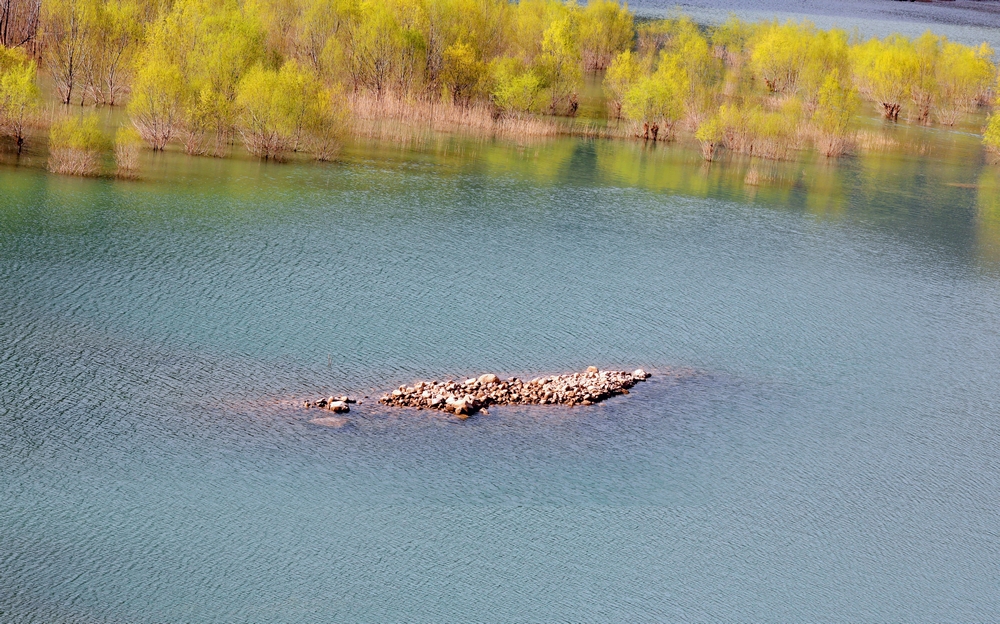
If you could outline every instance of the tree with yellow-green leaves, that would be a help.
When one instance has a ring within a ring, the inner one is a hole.
[[[846,152],[850,144],[850,129],[858,107],[856,90],[841,80],[839,71],[835,70],[829,74],[818,92],[816,107],[812,117],[812,121],[819,133],[818,146],[821,152],[828,157],[840,156]]]
[[[920,71],[920,63],[912,42],[907,38],[897,35],[893,35],[883,40],[871,39],[852,49],[853,70],[858,90],[877,103],[884,118],[895,121],[898,119],[903,104],[911,92],[911,88]]]
[[[611,0],[590,0],[579,15],[579,39],[581,54],[584,66],[587,71],[597,71],[607,69],[618,54],[631,48],[634,37],[634,18],[627,4],[619,4]]]
[[[984,43],[976,49],[949,41],[944,41],[936,67],[936,77],[939,93],[938,119],[946,125],[954,125],[960,113],[972,110],[980,99],[985,97],[993,81],[996,70],[992,62],[994,51],[990,46]]]
[[[26,130],[40,104],[41,97],[37,82],[37,70],[35,62],[19,49],[11,49],[0,46],[0,134],[12,137],[17,144],[17,154],[21,154],[26,137]]]
[[[913,42],[913,50],[915,58],[915,69],[909,91],[915,110],[914,120],[923,124],[929,124],[931,119],[931,111],[937,102],[939,87],[937,80],[937,64],[940,58],[943,38],[927,31]]]
[[[148,141],[162,143],[164,135],[181,135],[187,153],[222,155],[226,153],[236,120],[235,100],[239,82],[249,69],[263,60],[266,54],[263,28],[257,16],[245,10],[234,0],[177,0],[169,11],[153,24],[148,33],[148,42],[139,64],[136,97],[146,100],[139,109],[150,119],[157,118],[156,131],[144,131],[145,122],[137,123],[137,128]],[[206,140],[212,140],[210,148]]]
[[[112,0],[95,4],[90,15],[91,20],[84,38],[83,54],[80,63],[81,75],[86,93],[93,102],[113,106],[120,102],[132,80],[136,59],[142,42],[144,27],[144,7],[136,0]]]
[[[758,25],[752,39],[749,58],[751,67],[772,93],[794,93],[800,76],[807,63],[811,42],[815,29],[809,23],[797,24],[789,21],[782,26],[775,22]]]
[[[677,58],[663,51],[658,67],[652,75],[642,78],[633,85],[625,95],[622,110],[625,117],[632,121],[643,124],[643,138],[655,140],[669,140],[673,138],[674,125],[685,115],[685,100],[690,88],[690,78]]]
[[[576,93],[582,85],[581,61],[578,42],[579,34],[578,25],[572,14],[567,14],[553,21],[544,31],[542,42],[542,52],[536,59],[536,64],[549,92],[549,101],[548,112],[552,114],[561,113],[576,114]]]
[[[322,88],[315,75],[291,59],[278,70],[270,70],[258,65],[248,71],[240,82],[235,103],[238,111],[237,128],[248,151],[259,158],[281,160],[288,151],[298,151],[303,148],[311,149],[319,160],[328,159],[336,149],[336,141],[342,136],[345,119],[343,109],[334,109],[339,103],[334,92]]]
[[[81,105],[85,96],[80,86],[80,76],[87,52],[86,41],[95,20],[96,3],[92,0],[46,0],[42,5],[40,20],[40,39],[44,50],[43,61],[56,87],[60,100],[64,104],[69,104],[75,92],[81,94]]]
[[[101,172],[101,154],[110,147],[108,139],[101,129],[96,115],[92,113],[81,115],[68,115],[52,123],[49,134],[49,171],[65,175],[96,176]]]
[[[459,41],[450,45],[444,50],[440,78],[448,96],[454,103],[467,104],[476,96],[481,93],[488,71],[487,66],[480,58],[475,48],[464,42]]]
[[[154,151],[163,150],[171,139],[177,136],[183,123],[188,90],[179,67],[161,58],[150,57],[145,59],[136,76],[127,110],[132,123],[143,139]]]
[[[713,52],[707,39],[696,25],[688,18],[681,18],[672,22],[670,41],[666,44],[665,51],[683,74],[682,79],[688,88],[684,98],[685,113],[692,127],[696,128],[701,120],[712,115],[718,103],[724,68],[722,62]]]
[[[494,62],[491,67],[491,79],[494,85],[490,95],[492,102],[500,114],[518,117],[535,110],[540,100],[544,87],[543,81],[535,71],[516,58],[506,58]]]
[[[988,151],[995,155],[1000,155],[1000,113],[994,112],[989,116],[987,124],[984,130],[983,142]]]
[[[848,34],[841,29],[812,30],[806,61],[800,72],[797,82],[797,90],[808,108],[812,108],[816,106],[820,91],[829,76],[836,73],[839,81],[850,82],[851,71],[850,62],[850,46]]]
[[[606,71],[603,86],[611,105],[612,114],[616,118],[622,118],[622,108],[625,96],[643,73],[635,54],[630,50],[625,50],[617,55]]]

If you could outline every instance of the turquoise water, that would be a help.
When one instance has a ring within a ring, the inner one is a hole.
[[[63,179],[29,167],[0,167],[0,621],[23,622],[605,621],[984,621],[1000,609],[1000,377],[1000,173],[984,164],[974,136],[907,129],[898,138],[928,146],[924,158],[877,153],[840,162],[702,164],[692,150],[569,140],[517,147],[443,140],[414,148],[348,149],[338,165],[271,164],[165,155],[148,158],[143,182]],[[492,371],[525,376],[592,365],[658,372],[627,396],[584,409],[500,408],[462,423],[426,412],[387,412],[366,401],[343,429],[317,428],[294,402],[335,391],[370,396],[403,382]],[[760,186],[743,184],[751,167],[759,173]]]

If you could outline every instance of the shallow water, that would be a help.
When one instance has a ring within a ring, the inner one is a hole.
[[[702,163],[689,148],[569,140],[517,147],[443,139],[417,147],[349,148],[338,165],[274,164],[165,155],[150,157],[141,182],[64,179],[27,167],[0,170],[0,619],[13,622],[312,621],[989,620],[1000,607],[1000,463],[1000,385],[995,366],[1000,334],[1000,172],[983,164],[976,138],[959,132],[901,128],[897,139],[925,147],[926,157],[875,154],[829,163]],[[292,401],[338,391],[368,396],[403,382],[492,371],[514,376],[579,369],[591,365],[664,371],[626,396],[587,409],[499,408],[462,424],[427,412],[386,412],[367,402],[341,430],[313,426]],[[749,168],[758,170],[760,186],[744,184]]]

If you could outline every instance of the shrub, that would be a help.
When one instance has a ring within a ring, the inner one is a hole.
[[[36,84],[37,69],[35,64],[21,50],[0,47],[0,134],[8,135],[16,140],[18,155],[22,152],[27,127],[37,110],[40,102],[40,91]]]
[[[130,126],[123,126],[117,130],[114,143],[114,154],[118,177],[125,178],[135,178],[138,174],[140,149],[143,143],[143,139],[135,128]]]
[[[92,113],[80,116],[68,116],[58,120],[50,126],[49,145],[50,152],[48,166],[51,172],[67,175],[95,176],[100,173],[100,162],[102,154],[108,147],[108,140],[99,127],[97,116]]]
[[[989,116],[984,133],[983,142],[987,149],[994,154],[1000,155],[1000,112],[995,112]]]

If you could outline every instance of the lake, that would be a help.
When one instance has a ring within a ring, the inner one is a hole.
[[[885,130],[924,156],[878,151],[832,163],[813,155],[791,164],[729,159],[708,165],[689,147],[563,139],[520,146],[444,138],[403,146],[348,146],[337,164],[274,163],[146,154],[141,182],[60,178],[31,167],[0,166],[0,620],[13,622],[618,621],[985,621],[1000,610],[1000,375],[1000,167],[986,164],[977,137],[968,132],[903,127]],[[427,411],[383,410],[372,399],[401,383],[490,373],[528,377],[590,366],[654,372],[628,396],[590,407],[501,407],[463,422]],[[314,426],[300,400],[341,392],[370,397],[340,430]]]

